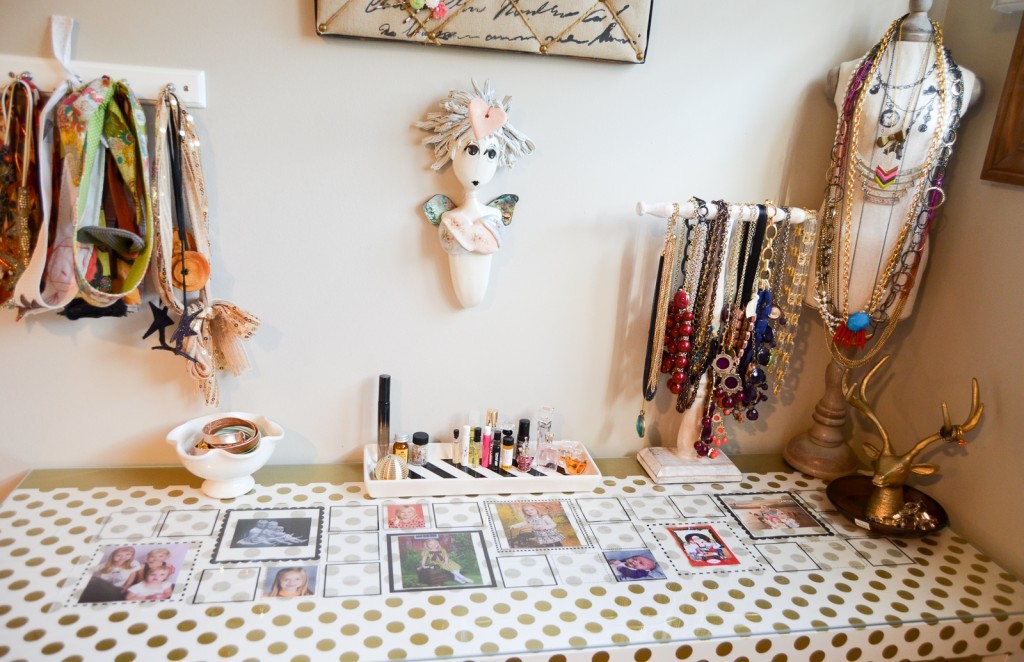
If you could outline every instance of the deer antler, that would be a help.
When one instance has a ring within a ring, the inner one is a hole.
[[[881,367],[889,360],[890,356],[886,354],[868,372],[858,386],[857,382],[848,386],[847,381],[848,372],[844,374],[842,382],[843,393],[849,403],[865,415],[878,431],[883,443],[881,452],[872,445],[865,442],[863,445],[870,455],[874,458],[881,454],[892,455],[893,453],[888,433],[882,425],[867,400],[866,391],[869,382]]]
[[[961,446],[966,445],[964,438],[965,433],[975,428],[979,422],[984,410],[984,404],[979,402],[979,386],[976,378],[972,378],[972,399],[971,410],[964,423],[957,425],[951,423],[947,404],[942,402],[943,420],[943,425],[939,432],[919,441],[906,457],[912,458],[933,442],[940,440],[955,441]]]

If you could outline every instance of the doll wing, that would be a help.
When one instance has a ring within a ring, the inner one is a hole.
[[[515,207],[519,200],[518,196],[514,194],[503,194],[488,203],[488,206],[498,209],[501,214],[501,219],[504,226],[508,226],[511,222]]]
[[[440,222],[442,215],[456,206],[452,200],[443,194],[437,194],[428,200],[423,206],[423,210],[427,219],[432,225],[437,226]]]

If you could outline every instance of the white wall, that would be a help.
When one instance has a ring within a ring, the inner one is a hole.
[[[317,37],[312,0],[233,3],[36,0],[0,0],[0,52],[47,55],[47,16],[63,12],[79,19],[76,59],[201,69],[207,72],[209,108],[195,113],[203,140],[214,245],[214,292],[262,316],[265,326],[248,346],[256,370],[243,378],[223,380],[222,408],[262,412],[286,426],[287,439],[273,460],[279,464],[352,461],[374,436],[377,373],[394,375],[393,428],[444,434],[469,411],[497,407],[505,414],[532,416],[542,404],[557,408],[556,432],[586,442],[598,456],[629,456],[646,443],[633,433],[654,274],[664,226],[633,214],[636,200],[673,201],[695,194],[740,202],[765,200],[815,208],[819,204],[836,115],[821,90],[828,68],[861,55],[905,6],[900,3],[853,3],[841,0],[657,2],[647,64],[627,65]],[[5,442],[0,442],[0,482],[39,467],[171,464],[175,460],[162,435],[183,420],[205,413],[180,360],[151,350],[141,339],[149,316],[73,322],[54,317],[17,324],[9,313],[0,324]],[[519,193],[521,202],[494,269],[487,301],[476,310],[460,310],[450,286],[446,260],[418,206],[434,192],[455,193],[452,174],[435,175],[416,122],[451,88],[468,85],[470,77],[491,78],[499,93],[513,95],[512,122],[536,142],[538,151],[498,178],[490,191]],[[818,319],[807,311],[788,389],[730,442],[731,453],[780,452],[786,440],[804,428],[820,390],[825,356]],[[665,388],[648,412],[653,443],[675,440],[678,418]],[[972,369],[960,366],[950,377],[954,410]],[[918,323],[914,339],[943,333]],[[989,127],[975,126],[969,140],[985,141]],[[970,0],[977,13],[988,12],[984,0]]]

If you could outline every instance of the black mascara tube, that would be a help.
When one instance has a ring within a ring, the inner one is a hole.
[[[390,429],[390,394],[391,376],[383,373],[379,378],[378,411],[377,448],[377,459],[383,458],[389,451]]]

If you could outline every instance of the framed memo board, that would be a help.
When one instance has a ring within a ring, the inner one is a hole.
[[[982,178],[991,181],[1024,186],[1024,21],[1022,21],[1011,57],[982,171]]]
[[[473,47],[547,55],[558,55],[612,61],[642,63],[646,56],[653,0],[465,0],[440,0],[441,10],[432,9],[422,0],[316,0],[316,30],[318,34],[386,40],[429,45]]]

